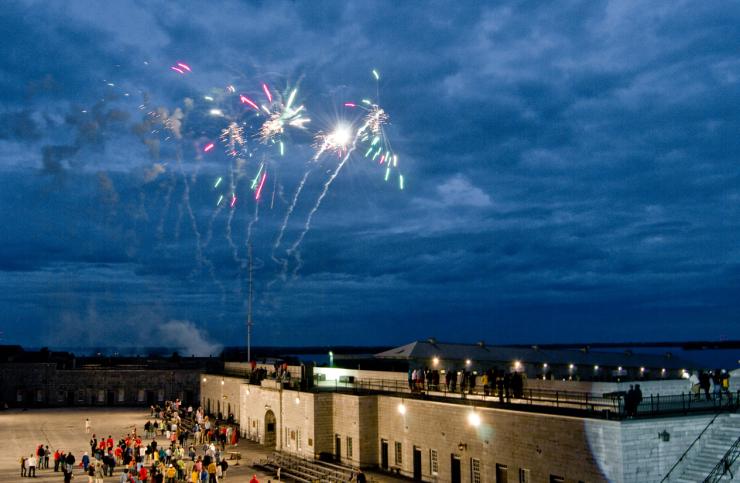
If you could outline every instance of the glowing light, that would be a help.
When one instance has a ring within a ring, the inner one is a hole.
[[[204,96],[204,99],[211,102],[214,101],[214,98],[210,96]]]
[[[477,412],[473,410],[468,413],[468,422],[471,426],[476,427],[480,426],[481,422],[481,420],[480,416]]]
[[[220,205],[222,202],[224,198],[224,196],[222,195],[220,195],[218,200],[217,202],[217,206],[221,206]]]
[[[514,364],[515,369],[518,370],[521,368],[521,362],[519,361],[515,361]]]
[[[214,186],[214,188],[218,188],[218,187],[221,183],[223,178],[221,177],[219,177],[215,183]]]
[[[291,106],[294,100],[297,93],[297,89],[293,89],[290,95],[286,104],[286,109],[289,109]]]
[[[403,175],[399,175],[399,186],[400,190],[404,190],[404,179]]]
[[[644,367],[640,367],[640,371],[642,374],[645,370],[645,369]]]
[[[666,373],[666,369],[664,368],[661,369],[661,374],[665,374]]]
[[[349,107],[353,108],[357,107],[355,103],[349,102],[347,102],[343,104],[345,107]]]
[[[297,396],[295,398],[295,404],[300,404],[300,398],[301,397]]]
[[[379,80],[379,74],[377,70],[373,68],[372,73],[376,80]]]
[[[438,357],[434,357],[432,361],[434,366],[437,366],[439,362],[439,358]]]
[[[235,93],[236,91],[235,87],[232,85],[228,85],[226,89],[227,91],[231,93]]]
[[[622,372],[623,369],[622,366],[618,366],[618,372]]]
[[[466,359],[465,364],[466,366],[470,366],[472,362],[470,359]]]
[[[284,156],[284,145],[283,141],[280,141],[279,145],[280,155],[283,156]]]
[[[183,69],[189,72],[192,72],[191,68],[186,64],[181,62],[178,62],[177,65],[178,66]]]
[[[569,369],[572,370],[575,368],[574,364],[569,364]]]
[[[594,370],[597,371],[599,370],[599,366],[598,365],[594,365]]]
[[[403,403],[399,403],[398,407],[397,407],[399,414],[404,415],[405,415],[407,410],[405,404]]]
[[[217,108],[214,108],[209,110],[209,114],[213,116],[219,117],[223,117],[223,115],[224,115],[222,110]]]
[[[211,151],[214,147],[214,143],[209,143],[204,147],[203,151],[207,153],[207,152]]]
[[[255,194],[255,200],[259,200],[261,196],[261,194],[266,178],[267,174],[266,171],[263,175]]]
[[[232,194],[232,199],[230,203],[230,207],[233,209],[237,201],[237,198],[235,194]]]
[[[548,366],[548,364],[547,363],[543,363],[543,368],[545,368],[545,370]]]
[[[266,83],[263,83],[262,86],[264,92],[268,100],[268,102],[272,103],[272,96],[270,91],[269,88]]]
[[[171,68],[172,70],[177,72],[181,74],[182,74],[186,73],[181,69],[177,67],[173,66]]]
[[[240,95],[240,101],[244,104],[246,104],[258,111],[259,111],[259,106],[253,101],[249,98],[243,95]]]

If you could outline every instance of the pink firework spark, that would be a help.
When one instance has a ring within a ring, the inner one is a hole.
[[[181,69],[177,67],[173,66],[172,65],[171,69],[179,73],[180,74],[184,74],[185,72]]]
[[[351,102],[345,102],[344,105],[346,107],[356,108],[356,104]]]
[[[267,173],[265,172],[263,175],[255,194],[255,200],[259,200],[260,199],[262,190],[266,180]]]
[[[264,91],[269,103],[272,103],[272,96],[270,91],[269,88],[266,83],[263,83],[262,85],[263,91]]]
[[[240,101],[244,104],[246,104],[259,111],[259,106],[253,101],[247,97],[243,95],[240,95]]]
[[[191,68],[186,64],[181,62],[178,62],[177,65],[178,66],[183,69],[189,71],[187,72],[192,72]]]
[[[214,147],[214,143],[209,143],[204,147],[203,151],[207,153],[207,152],[211,151]]]

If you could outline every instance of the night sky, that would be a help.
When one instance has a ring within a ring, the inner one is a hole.
[[[716,339],[740,336],[740,6],[723,2],[465,2],[160,2],[5,2],[0,17],[0,217],[0,342],[36,346],[185,346],[202,353],[245,342],[247,231],[256,206],[249,188],[258,157],[245,159],[236,205],[217,208],[216,178],[230,176],[233,163],[217,136],[228,121],[208,114],[214,107],[230,109],[252,126],[257,120],[225,91],[228,85],[260,101],[262,81],[283,93],[295,87],[311,121],[306,131],[288,130],[284,158],[270,150],[268,176],[252,233],[254,260],[254,344],[400,344],[431,336],[448,341],[502,343]],[[355,153],[330,187],[296,256],[287,253],[339,159],[329,154],[313,162],[312,134],[358,117],[342,103],[377,96],[391,118],[385,129],[404,175],[405,190],[375,162]],[[183,111],[181,139],[146,123],[147,111]],[[271,249],[299,181],[307,170],[311,171],[278,250]],[[183,76],[169,68],[181,60],[193,70]],[[204,154],[202,146],[215,141],[216,149]]]

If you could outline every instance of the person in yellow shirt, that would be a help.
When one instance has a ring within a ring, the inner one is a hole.
[[[176,471],[173,465],[171,464],[167,467],[165,475],[167,479],[167,483],[175,483],[176,475]]]
[[[210,464],[208,465],[209,483],[217,483],[217,479],[216,476],[217,470],[215,461],[212,460]]]

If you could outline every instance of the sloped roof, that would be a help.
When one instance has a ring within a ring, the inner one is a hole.
[[[534,347],[489,346],[482,344],[445,343],[433,341],[416,341],[393,349],[379,353],[375,357],[382,358],[416,360],[430,360],[437,356],[444,366],[445,361],[457,362],[469,359],[476,362],[499,363],[510,363],[515,360],[523,363],[538,364],[547,363],[551,365],[598,365],[606,367],[644,367],[674,369],[691,369],[699,366],[685,359],[673,356],[641,353],[609,352],[603,351],[599,352],[569,349],[542,349]]]

